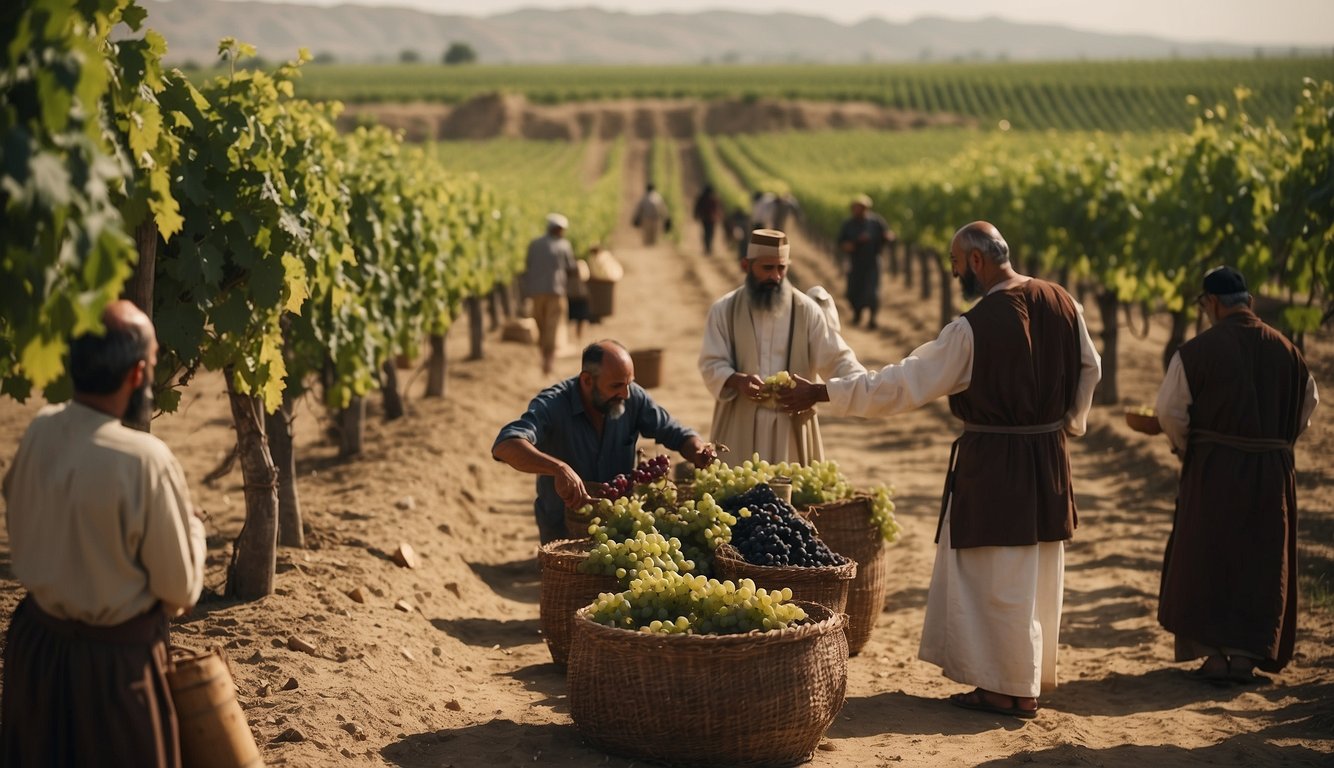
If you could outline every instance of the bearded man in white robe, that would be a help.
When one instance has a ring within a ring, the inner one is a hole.
[[[746,256],[740,263],[746,282],[716,301],[710,309],[699,365],[706,386],[716,400],[710,440],[728,447],[733,464],[758,456],[770,462],[792,461],[804,464],[824,459],[818,421],[813,408],[792,414],[782,411],[772,393],[764,386],[764,379],[783,370],[806,379],[844,377],[866,371],[838,332],[836,322],[816,300],[794,289],[787,278],[791,249],[784,232],[760,228],[752,232]]]

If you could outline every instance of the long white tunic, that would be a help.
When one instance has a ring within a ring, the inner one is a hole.
[[[754,339],[731,338],[734,330],[729,315],[733,298],[744,286],[725,295],[711,306],[698,365],[706,386],[717,401],[719,410],[711,440],[729,446],[734,451],[724,459],[730,463],[738,463],[750,458],[754,451],[767,461],[820,460],[818,422],[813,416],[801,417],[801,423],[794,430],[793,417],[767,404],[757,407],[750,402],[737,402],[737,392],[725,383],[738,370],[732,351],[743,344],[753,344],[758,355],[759,370],[741,372],[766,377],[787,369],[791,344],[793,297],[803,305],[802,316],[807,319],[794,330],[804,335],[808,351],[808,369],[792,371],[804,376],[818,376],[823,379],[865,373],[865,369],[839,333],[831,327],[828,315],[815,300],[799,292],[785,293],[769,312],[750,307],[749,316],[754,328]],[[815,455],[801,456],[798,443],[814,446]],[[814,433],[814,439],[802,439],[802,431]]]
[[[947,678],[1011,696],[1033,697],[1056,685],[1056,663],[1063,588],[1063,542],[1046,542],[1031,546],[950,548],[948,510],[939,538],[918,657],[941,668]],[[966,390],[971,382],[974,338],[969,322],[961,316],[947,325],[936,340],[922,345],[902,361],[876,371],[826,382],[833,414],[883,417],[910,410],[936,399]],[[1083,435],[1101,367],[1081,311],[1078,322],[1081,356],[1081,372],[1074,405],[1065,415],[1065,430],[1072,435]],[[994,286],[991,293],[1016,286],[1021,279]]]

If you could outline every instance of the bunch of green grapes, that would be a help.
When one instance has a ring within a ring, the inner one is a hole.
[[[633,537],[623,540],[605,539],[596,542],[585,560],[579,564],[578,569],[581,573],[613,575],[626,586],[643,571],[657,569],[662,572],[690,572],[695,565],[683,556],[680,541],[674,538],[667,538],[656,532],[647,532],[640,530]]]
[[[763,378],[763,382],[762,391],[766,397],[773,397],[782,390],[795,388],[797,382],[788,371],[784,370]]]
[[[656,534],[667,540],[675,540],[683,559],[691,564],[689,570],[703,574],[712,573],[713,552],[718,546],[730,540],[731,527],[736,521],[733,515],[720,507],[710,496],[678,503],[672,502],[660,504],[654,499],[635,495],[615,500],[599,500],[586,508],[589,515],[598,518],[588,528],[596,546],[606,542],[625,542],[641,534]],[[674,489],[669,497],[675,500]]]
[[[693,484],[694,496],[699,499],[705,492],[720,501],[742,494],[762,483],[768,483],[779,477],[790,479],[793,489],[792,503],[798,507],[850,497],[853,493],[853,488],[833,461],[819,461],[806,465],[790,462],[771,463],[755,454],[739,465],[729,466],[717,461],[705,469],[696,469]]]
[[[802,507],[854,497],[856,490],[832,460],[818,461],[805,465],[792,462],[770,463],[756,455],[737,466],[729,466],[716,461],[706,469],[696,469],[693,487],[697,499],[707,493],[721,502],[744,493],[762,483],[768,483],[779,476],[790,479],[792,487],[792,505]],[[893,515],[892,488],[880,484],[869,490],[873,499],[871,522],[886,540],[892,542],[898,539],[900,528]]]
[[[894,515],[895,505],[891,498],[894,488],[880,484],[871,489],[872,503],[871,521],[876,527],[885,541],[892,543],[898,540],[901,532],[901,528]]]
[[[698,575],[687,575],[655,569],[642,570],[623,593],[602,593],[592,605],[591,619],[604,625],[643,632],[687,634],[728,634],[781,629],[808,618],[805,611],[791,602],[791,589],[773,590],[757,589],[750,579],[742,579],[737,585],[730,581],[721,582]]]

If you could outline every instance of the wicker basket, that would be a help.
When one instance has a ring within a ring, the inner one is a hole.
[[[541,568],[540,599],[539,613],[541,630],[554,662],[558,664],[566,664],[570,647],[571,625],[575,611],[590,604],[603,592],[618,592],[621,588],[619,582],[612,576],[580,573],[577,566],[586,558],[591,543],[586,538],[582,540],[560,540],[543,545],[539,550],[538,559]]]
[[[843,565],[823,567],[776,566],[756,565],[745,561],[739,551],[729,544],[724,544],[715,551],[714,570],[716,579],[727,580],[751,579],[757,587],[772,591],[786,587],[792,590],[794,600],[818,603],[837,613],[845,613],[851,584],[858,570],[858,564],[849,558]]]
[[[1124,414],[1127,425],[1133,430],[1150,435],[1161,434],[1162,430],[1161,425],[1152,409],[1143,409],[1151,411],[1147,413],[1140,412],[1142,409],[1127,409]]]
[[[842,706],[846,690],[847,650],[843,616],[817,604],[803,603],[811,621],[781,630],[729,635],[650,634],[609,627],[593,622],[582,608],[575,617],[567,683],[572,718],[586,740],[596,747],[618,755],[679,765],[710,766],[791,766],[809,759]]]
[[[567,508],[565,511],[565,522],[567,533],[570,539],[579,539],[588,540],[590,536],[588,529],[596,516],[591,514],[587,516],[579,515],[576,509]]]
[[[849,621],[848,634],[850,653],[855,655],[865,646],[883,609],[889,586],[889,563],[886,542],[871,520],[871,496],[858,496],[805,508],[800,512],[816,525],[821,539],[834,551],[857,562],[858,568],[856,576],[850,585],[845,611]]]

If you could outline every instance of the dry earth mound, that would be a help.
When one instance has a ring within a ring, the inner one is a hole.
[[[349,105],[341,120],[343,128],[370,121],[404,132],[408,140],[514,138],[579,141],[591,137],[610,139],[628,131],[634,138],[650,138],[656,134],[655,126],[663,126],[675,138],[687,138],[697,133],[724,135],[795,130],[862,129],[895,130],[971,124],[972,119],[953,114],[927,113],[889,108],[867,102],[786,101],[769,99],[693,100],[618,100],[547,105],[530,103],[523,95],[485,94],[458,105],[417,102]]]

